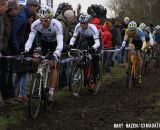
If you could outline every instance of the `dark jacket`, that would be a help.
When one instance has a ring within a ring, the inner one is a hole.
[[[26,39],[25,36],[25,31],[27,26],[27,22],[28,18],[32,15],[28,8],[25,6],[21,6],[21,9],[19,13],[16,17],[11,18],[11,29],[9,41],[9,47],[12,55],[13,53],[14,55],[18,54],[22,51],[24,50],[25,40]]]
[[[63,38],[64,44],[69,44],[67,43],[69,40],[69,28],[67,22],[67,20],[64,16],[60,15],[57,17],[57,19],[62,25],[63,29],[63,33],[64,39]]]
[[[7,50],[9,37],[10,32],[11,28],[11,20],[9,15],[8,14],[4,14],[3,16],[3,20],[4,24],[3,22],[4,26],[3,37],[3,45],[2,54],[5,55],[7,54]]]
[[[122,41],[123,41],[125,34],[126,29],[128,28],[128,24],[125,24],[124,21],[121,25],[122,37]]]
[[[2,15],[0,15],[0,53],[2,51],[3,47],[3,32],[4,28]]]
[[[117,42],[116,38],[117,34],[117,33],[116,29],[114,25],[112,25],[110,29],[110,30],[112,37],[112,47],[115,47]]]

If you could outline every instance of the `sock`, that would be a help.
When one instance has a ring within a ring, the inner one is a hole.
[[[52,95],[53,95],[55,88],[49,88],[49,94]]]

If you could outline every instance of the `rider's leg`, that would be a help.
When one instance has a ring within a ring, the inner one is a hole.
[[[97,55],[93,55],[92,64],[93,62],[93,81],[96,82],[96,79],[98,75],[99,67],[99,56]]]
[[[138,50],[137,57],[138,55],[139,68],[139,83],[142,83],[142,76],[143,62],[143,56],[141,52],[139,51]]]
[[[49,94],[52,95],[53,95],[54,92],[56,88],[57,82],[57,75],[58,77],[57,68],[57,62],[52,62],[51,60],[51,72],[49,74]]]

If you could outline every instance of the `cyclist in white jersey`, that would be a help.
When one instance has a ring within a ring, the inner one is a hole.
[[[78,48],[84,49],[88,49],[88,51],[92,54],[99,53],[100,49],[100,48],[99,31],[97,29],[95,25],[89,23],[89,16],[86,14],[80,14],[79,18],[79,22],[76,26],[74,32],[74,33],[70,41],[69,48],[72,48],[72,45],[73,47],[75,43],[78,36],[80,37],[80,42]],[[95,84],[96,77],[98,73],[97,71],[98,69],[99,58],[98,55],[93,55],[92,64],[93,62],[93,69],[94,81],[92,85],[91,85],[93,89],[96,88],[96,82]]]
[[[34,51],[34,57],[37,57],[41,55],[46,55],[49,49],[53,53],[52,57],[53,57],[57,60],[51,62],[51,70],[49,80],[49,98],[47,98],[51,101],[53,101],[53,95],[55,90],[57,79],[57,61],[61,54],[61,52],[63,48],[63,32],[61,23],[57,20],[52,18],[53,16],[52,10],[48,7],[42,7],[39,11],[38,13],[39,19],[34,22],[33,23],[31,27],[31,31],[29,35],[29,37],[25,45],[25,51],[28,52],[31,48],[34,40],[35,38],[36,47]]]

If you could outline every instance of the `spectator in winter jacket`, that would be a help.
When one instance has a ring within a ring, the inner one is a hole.
[[[102,36],[101,34],[102,40],[102,41],[104,48],[111,48],[112,46],[112,42],[111,38],[112,38],[109,28],[110,30],[110,26],[111,26],[109,22],[107,22],[102,26],[101,31],[102,29]]]
[[[63,29],[63,41],[64,43],[63,52],[66,52],[67,47],[69,43],[70,39],[72,36],[71,29],[71,25],[74,21],[75,20],[75,16],[74,11],[69,9],[70,10],[67,10],[58,16],[57,19],[62,25]],[[61,76],[60,77],[59,87],[62,88],[66,86],[67,84],[67,73],[70,69],[71,71],[70,64],[71,63],[65,63],[61,66],[62,68],[60,72],[60,75],[63,75]],[[62,58],[66,58],[66,55],[63,55]]]
[[[121,26],[122,36],[122,40],[123,40],[125,33],[126,29],[128,28],[128,24],[130,21],[129,17],[125,17],[123,22]]]
[[[27,38],[25,37],[27,32],[28,20],[32,16],[36,15],[37,11],[37,10],[39,7],[39,2],[38,4],[37,0],[27,0],[26,2],[26,6],[22,5],[20,6],[20,10],[19,14],[15,17],[11,19],[11,29],[9,43],[9,51],[10,55],[17,55],[21,54],[24,50],[24,46]],[[20,72],[16,73],[16,76],[14,80],[14,88],[16,88],[19,84],[20,90],[18,97],[19,102],[20,101],[24,101],[28,100],[27,96],[26,95],[26,88],[28,76],[28,73],[24,71],[22,72]]]
[[[10,103],[16,103],[13,97],[15,96],[14,94],[13,81],[12,83],[13,79],[12,74],[10,71],[11,65],[10,60],[3,60],[3,64],[4,64],[2,72],[3,77],[2,80],[1,84],[2,90],[2,95],[5,102]],[[3,41],[4,47],[3,45],[2,55],[5,56],[7,55],[7,51],[9,36],[11,28],[11,18],[16,17],[17,13],[18,15],[19,9],[19,5],[17,0],[9,0],[8,3],[8,9],[4,15],[3,16],[4,26],[3,37]]]
[[[61,25],[62,24],[63,29],[64,43],[65,44],[68,45],[70,40],[69,38],[73,35],[71,34],[70,33],[70,25],[74,22],[75,16],[74,12],[72,11],[74,10],[67,10],[61,14],[57,17],[57,20],[60,21]],[[65,49],[65,45],[64,46]]]
[[[101,31],[102,27],[102,25],[100,25],[100,19],[98,18],[93,18],[92,20],[91,18],[91,23],[95,25],[97,28],[97,29]]]
[[[39,3],[38,5],[37,0],[27,0],[26,5],[26,6],[21,5],[20,7],[20,11],[18,15],[17,16],[12,18],[11,21],[11,31],[10,35],[9,44],[10,54],[15,55],[20,54],[24,49],[25,39],[24,35],[25,37],[25,31],[28,19],[30,17],[36,13],[38,6],[39,8]]]
[[[6,11],[8,7],[8,1],[6,0],[0,0],[0,57],[3,55],[1,54],[3,49],[4,49],[3,37],[4,27],[3,17],[2,16]],[[3,70],[0,66],[0,90],[3,94],[2,90],[3,91],[2,89],[3,85],[2,87],[3,84],[2,83],[4,75],[3,74]],[[0,106],[4,105],[3,104],[3,101],[1,97],[1,93],[0,96]],[[0,64],[1,66],[1,62]]]
[[[4,28],[2,15],[7,11],[8,5],[8,1],[6,0],[0,0],[0,54],[1,56],[1,52],[3,49],[3,45],[4,47],[3,42],[3,32]]]
[[[113,25],[109,22],[105,22],[103,26],[102,27],[102,35],[101,36],[104,49],[109,49],[110,48],[111,50],[112,46],[112,37],[110,31],[110,27]],[[112,55],[114,55],[110,52],[105,52],[104,55],[104,70],[106,73],[110,72],[110,68],[112,60]]]

